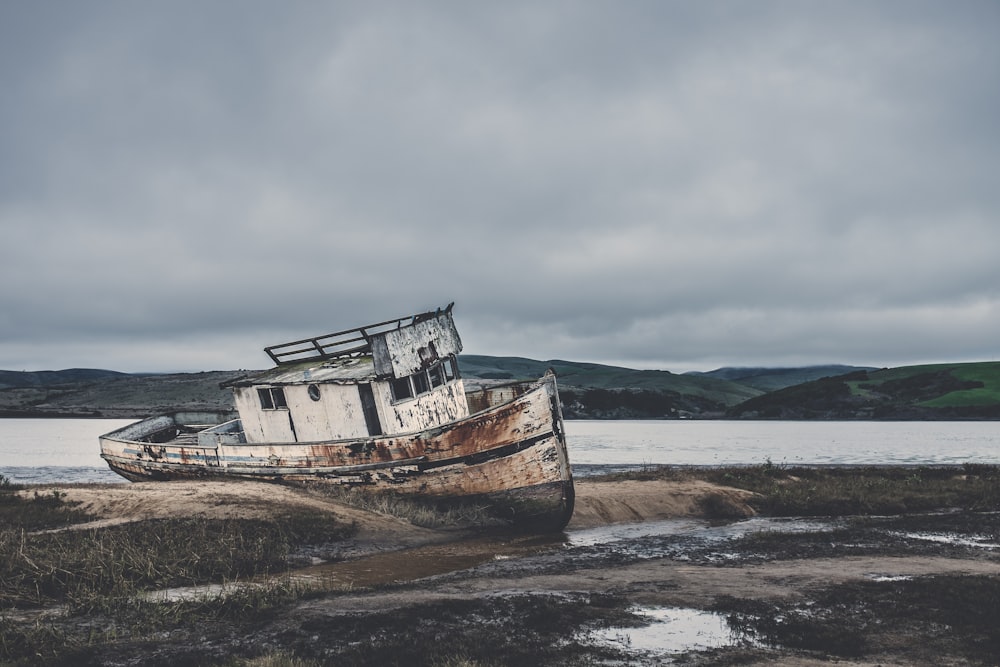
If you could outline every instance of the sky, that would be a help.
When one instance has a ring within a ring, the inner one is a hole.
[[[0,369],[104,368],[129,372],[257,369],[271,366],[263,347],[429,310],[452,302],[465,353],[581,361],[684,372],[730,366],[790,366],[835,363],[888,367],[920,363],[996,360],[1000,352],[1000,8],[996,0],[684,1],[327,2],[230,0],[0,2]]]

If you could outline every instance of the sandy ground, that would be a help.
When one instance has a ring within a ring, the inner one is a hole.
[[[98,517],[98,521],[82,525],[91,526],[146,519],[175,517],[244,518],[264,517],[287,513],[298,508],[327,513],[343,522],[355,522],[359,527],[358,541],[402,547],[439,541],[450,533],[421,528],[399,519],[351,507],[301,488],[253,481],[175,481],[57,487],[69,501],[80,503],[80,509]],[[745,502],[750,492],[695,480],[679,482],[649,481],[597,482],[579,479],[576,483],[576,506],[569,530],[619,523],[639,522],[671,518],[701,516],[700,501],[709,496],[721,497],[739,513],[750,517],[754,512]]]

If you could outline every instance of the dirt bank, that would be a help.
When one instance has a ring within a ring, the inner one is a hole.
[[[222,481],[175,481],[50,487],[65,494],[67,501],[81,503],[78,508],[100,519],[86,524],[78,524],[78,528],[95,527],[136,520],[188,517],[221,518],[269,518],[283,516],[298,510],[308,510],[328,515],[341,523],[357,525],[357,534],[340,548],[339,555],[353,557],[386,550],[395,550],[456,539],[455,533],[419,527],[399,518],[355,508],[304,488],[260,482],[227,480]]]
[[[703,517],[709,510],[724,506],[731,512],[730,516],[750,517],[755,513],[746,501],[754,494],[745,490],[721,486],[700,480],[670,481],[623,481],[609,482],[585,480],[578,480],[575,485],[576,491],[576,506],[573,517],[568,527],[570,530],[611,524],[641,522],[653,520],[688,517]]]
[[[301,508],[326,513],[345,523],[355,523],[359,529],[357,541],[370,543],[377,548],[401,548],[456,538],[454,531],[442,531],[419,527],[398,518],[354,508],[305,488],[250,481],[173,481],[123,484],[61,486],[48,487],[65,494],[68,501],[80,503],[80,509],[100,518],[98,522],[82,525],[91,526],[146,519],[178,517],[233,518],[260,518],[280,516]],[[714,507],[724,504],[732,510],[732,516],[752,516],[754,511],[745,503],[752,493],[699,480],[671,481],[627,481],[605,482],[578,480],[576,484],[576,507],[568,531],[604,525],[686,517],[703,517],[709,502]]]

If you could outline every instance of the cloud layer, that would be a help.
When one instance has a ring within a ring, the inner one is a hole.
[[[1000,6],[993,2],[791,2],[261,3],[219,2],[6,3],[0,9],[0,230],[0,368],[28,370],[80,366],[139,371],[263,367],[262,346],[456,303],[456,317],[468,352],[594,361],[682,371],[727,365],[849,363],[880,365],[996,358],[1000,325],[1000,124]]]

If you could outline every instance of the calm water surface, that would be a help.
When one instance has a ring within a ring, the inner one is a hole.
[[[627,421],[572,421],[565,424],[573,464],[735,465],[764,463],[769,460],[776,464],[946,464],[972,462],[1000,464],[1000,422],[830,422],[808,421],[652,421],[631,420]]]
[[[770,462],[778,464],[940,464],[974,462],[1000,464],[1000,422],[800,422],[778,421],[620,421],[567,421],[566,428],[571,460],[578,475],[614,467],[653,465],[734,465]],[[0,475],[20,483],[65,482],[122,482],[126,481],[110,471],[99,456],[98,436],[136,420],[37,419],[0,419]]]

